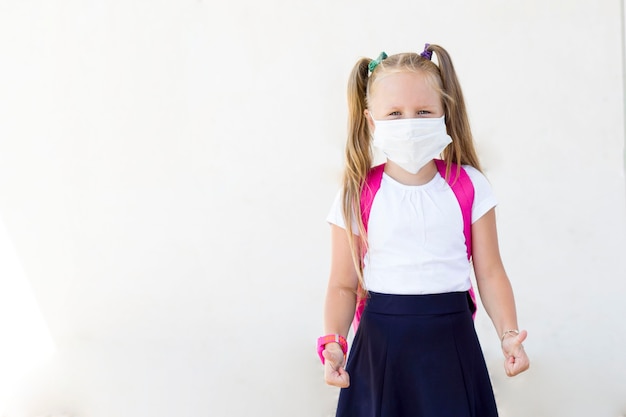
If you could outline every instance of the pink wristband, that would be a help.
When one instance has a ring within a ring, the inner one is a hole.
[[[329,334],[331,335],[326,335],[318,338],[317,343],[317,351],[320,358],[322,364],[325,364],[325,359],[322,353],[325,348],[325,345],[332,342],[335,342],[339,344],[345,357],[347,353],[348,347],[347,340],[342,336],[338,334]]]

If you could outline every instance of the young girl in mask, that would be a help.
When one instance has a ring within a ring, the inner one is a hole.
[[[377,417],[498,416],[489,376],[472,320],[470,268],[473,264],[481,300],[497,331],[504,356],[506,375],[513,376],[529,368],[529,361],[522,344],[528,333],[518,330],[514,296],[499,254],[494,209],[496,202],[488,183],[482,174],[473,143],[463,97],[450,57],[441,46],[427,44],[422,54],[408,53],[359,60],[351,73],[349,84],[349,135],[346,147],[346,166],[342,189],[327,219],[331,222],[332,249],[331,269],[325,304],[325,336],[318,338],[318,352],[324,364],[326,383],[342,388],[336,414],[341,417]],[[458,174],[462,165],[475,191],[471,211],[471,263],[463,226],[462,209],[445,176]],[[370,203],[369,216],[365,220],[361,208],[372,167],[371,143],[387,157],[379,187]],[[359,299],[365,300],[365,306],[346,364],[347,344],[346,339]],[[447,167],[445,175],[440,174],[435,159],[441,155]]]

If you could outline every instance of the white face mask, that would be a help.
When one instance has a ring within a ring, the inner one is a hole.
[[[419,118],[384,120],[374,120],[375,128],[373,135],[373,145],[381,150],[387,158],[395,163],[411,174],[415,174],[425,165],[434,158],[438,157],[441,153],[452,141],[451,137],[446,133],[445,116],[438,118]]]

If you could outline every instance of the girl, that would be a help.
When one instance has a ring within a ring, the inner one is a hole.
[[[494,208],[496,203],[488,183],[482,174],[473,144],[462,93],[449,55],[441,46],[427,44],[422,54],[404,53],[388,57],[384,52],[376,60],[360,59],[355,66],[349,80],[349,132],[343,188],[330,213],[332,244],[331,269],[325,304],[325,335],[318,340],[318,352],[325,366],[325,379],[328,384],[341,387],[337,416],[375,417],[498,416],[486,365],[473,325],[469,254],[471,250],[476,279],[483,304],[500,337],[506,374],[512,377],[529,368],[529,361],[522,344],[528,333],[518,330],[513,292],[499,255]],[[447,165],[445,176],[459,174],[462,165],[475,190],[471,207],[471,243],[464,236],[462,211],[449,182],[439,173],[435,159],[440,154]],[[368,217],[362,213],[362,195],[372,164],[370,141],[387,156],[379,190],[374,195]],[[348,330],[359,298],[365,298],[366,305],[346,364]],[[431,61],[434,52],[439,65]]]

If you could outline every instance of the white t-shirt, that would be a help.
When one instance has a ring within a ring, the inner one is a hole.
[[[470,286],[470,264],[467,258],[461,209],[452,189],[438,173],[427,184],[416,186],[402,185],[384,173],[380,188],[376,194],[371,209],[368,226],[368,239],[369,249],[364,262],[364,280],[368,291],[391,294],[432,294],[468,290]],[[497,204],[487,179],[477,170],[470,166],[464,166],[474,186],[475,194],[472,210],[472,224]],[[341,192],[339,192],[326,221],[346,229],[341,207]]]

